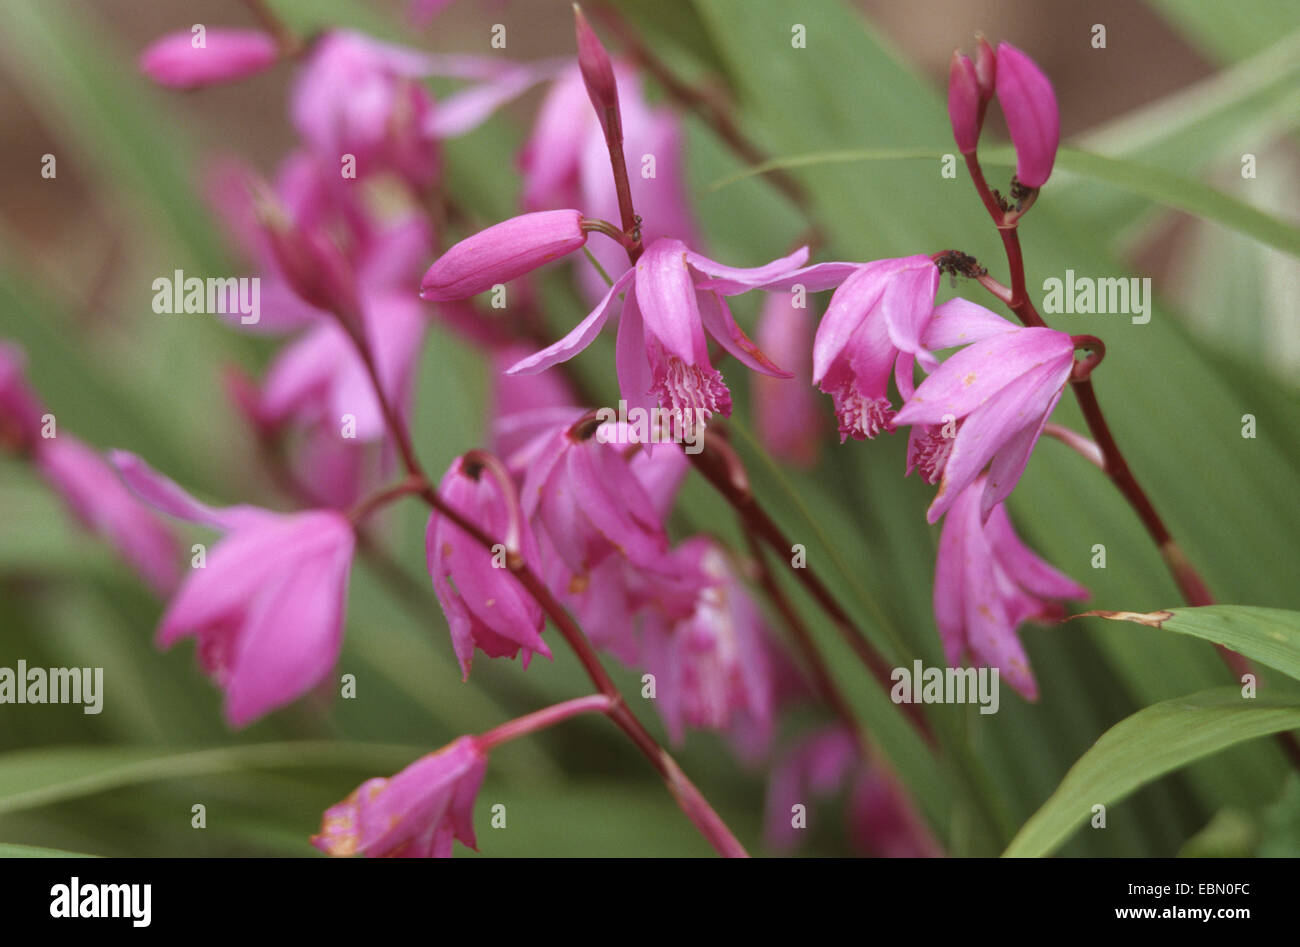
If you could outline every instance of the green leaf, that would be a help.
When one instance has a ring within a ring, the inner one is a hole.
[[[1053,853],[1090,814],[1094,805],[1112,805],[1150,781],[1201,758],[1250,739],[1300,727],[1300,703],[1266,698],[1244,699],[1236,687],[1212,689],[1147,707],[1114,726],[1071,768],[1056,791],[1024,825],[1004,853],[1004,857],[1040,857]]]
[[[1158,168],[1124,159],[1108,157],[1068,148],[1060,148],[1057,154],[1055,169],[1099,181],[1248,235],[1263,243],[1300,258],[1300,229],[1273,215],[1267,213],[1212,187]],[[714,191],[750,176],[777,170],[828,164],[924,159],[939,162],[945,153],[920,149],[870,148],[833,150],[772,159],[721,179],[713,184]],[[1008,148],[993,148],[980,153],[984,165],[1011,165],[1015,159]]]
[[[301,741],[226,747],[185,752],[160,754],[157,749],[66,747],[8,753],[0,757],[0,815],[157,780],[189,778],[252,769],[272,769],[288,767],[344,768],[370,773],[387,773],[403,767],[429,748],[322,741]]]
[[[67,851],[58,849],[0,842],[0,858],[91,858],[96,856],[83,853]]]
[[[1085,614],[1186,634],[1221,645],[1300,680],[1300,612],[1243,605],[1213,605],[1215,606],[1177,608],[1148,613],[1095,611]]]

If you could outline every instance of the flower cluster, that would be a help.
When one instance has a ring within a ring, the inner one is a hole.
[[[495,744],[588,710],[612,716],[643,750],[656,744],[613,691],[597,652],[644,672],[669,739],[680,744],[689,728],[722,734],[747,764],[771,757],[783,708],[829,686],[802,637],[796,662],[751,590],[756,563],[710,531],[682,536],[671,520],[691,460],[677,443],[652,445],[625,422],[602,419],[555,368],[591,346],[615,316],[613,377],[628,407],[666,412],[674,430],[702,436],[711,417],[731,415],[734,396],[718,366],[727,355],[757,373],[753,396],[762,440],[776,456],[805,467],[817,463],[822,419],[816,390],[830,396],[842,444],[908,428],[907,469],[938,487],[927,520],[942,523],[932,604],[947,660],[993,666],[1029,700],[1038,690],[1016,630],[1023,620],[1060,618],[1063,601],[1088,592],[1042,561],[1015,536],[1005,505],[1075,368],[1075,339],[1043,326],[1020,327],[961,297],[939,302],[942,254],[809,265],[809,247],[751,269],[723,265],[700,251],[685,184],[679,117],[648,99],[631,64],[612,59],[579,13],[577,62],[523,65],[426,53],[332,30],[301,46],[280,35],[221,29],[163,37],[140,57],[142,72],[166,87],[191,88],[245,77],[297,57],[289,113],[299,143],[269,179],[233,160],[216,165],[208,198],[263,284],[265,315],[254,330],[288,337],[259,383],[232,372],[230,394],[271,463],[283,462],[297,511],[204,504],[127,451],[103,457],[67,436],[49,438],[16,350],[0,347],[0,444],[25,454],[86,522],[108,537],[170,601],[156,631],[160,647],[194,637],[201,666],[224,692],[227,721],[241,728],[323,683],[340,655],[352,559],[366,551],[368,515],[402,496],[428,503],[424,562],[465,678],[477,653],[527,664],[556,647],[547,619],[577,652],[601,693],[536,713],[482,735],[462,737],[389,778],[369,779],[327,813],[313,844],[328,854],[450,856],[455,838],[474,848],[473,806]],[[937,855],[939,848],[886,764],[842,725],[804,739],[774,766],[770,794],[772,844],[788,846],[791,805],[850,786],[852,835],[863,850],[882,855]],[[998,98],[1019,160],[1011,192],[1021,213],[1051,172],[1060,124],[1050,83],[1022,51],[980,41],[976,61],[954,54],[948,104],[959,150],[975,155],[988,101]],[[524,174],[521,213],[440,250],[451,201],[443,186],[439,142],[478,125],[502,104],[538,82],[551,83],[518,163]],[[457,457],[436,485],[425,476],[410,437],[417,364],[431,317],[461,333],[494,367],[490,447]],[[534,272],[567,259],[590,312],[553,344],[538,329]],[[221,535],[203,567],[179,579],[174,540],[143,505]],[[693,821],[725,850],[734,841],[662,750],[647,752]],[[733,316],[729,300],[754,289],[766,293],[755,344]],[[509,283],[520,302],[493,318],[475,308],[473,298]],[[471,83],[439,101],[422,81],[435,75]],[[624,152],[656,159],[655,175],[629,177]],[[816,329],[804,294],[834,290]],[[413,15],[431,18],[441,4],[416,3]],[[776,610],[786,612],[774,582],[764,586]]]

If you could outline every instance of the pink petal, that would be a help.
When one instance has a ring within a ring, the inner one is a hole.
[[[765,375],[786,379],[794,377],[793,373],[779,367],[757,347],[734,320],[724,297],[716,293],[708,292],[698,294],[697,300],[703,325],[707,333],[721,344],[725,350],[748,367]]]
[[[153,469],[135,454],[120,450],[109,451],[109,458],[128,487],[145,502],[163,512],[180,519],[224,530],[259,524],[277,515],[260,508],[242,505],[222,508],[211,507],[196,500],[173,481]]]
[[[895,420],[898,425],[941,423],[947,414],[959,418],[968,415],[1014,381],[1039,366],[1072,354],[1074,345],[1068,334],[1045,328],[1024,328],[991,336],[964,348],[946,361],[918,387],[914,395],[899,412]]]
[[[1008,384],[968,416],[958,430],[940,482],[937,495],[926,515],[930,523],[936,522],[961,491],[976,478],[993,457],[1026,428],[1035,429],[1040,426],[1047,410],[1055,404],[1065,380],[1059,366],[1050,362],[1039,366]]]
[[[916,354],[922,350],[921,338],[933,311],[939,276],[938,268],[928,256],[918,255],[892,261],[886,280],[881,305],[892,343],[902,351]]]
[[[591,313],[563,338],[550,346],[518,362],[507,370],[507,374],[534,374],[569,359],[584,349],[592,342],[603,327],[615,299],[633,280],[636,271],[630,269],[617,279]]]
[[[1013,323],[980,306],[961,297],[957,297],[937,306],[923,336],[922,343],[927,349],[938,350],[974,343],[998,334],[1016,331],[1018,327]]]
[[[425,131],[439,138],[455,137],[469,132],[481,124],[502,106],[550,76],[547,71],[525,66],[519,66],[487,82],[454,93],[441,100],[425,126]]]
[[[883,295],[884,285],[881,279],[884,260],[857,267],[842,283],[833,295],[816,333],[813,355],[813,383],[820,384],[836,359],[845,349],[854,334]]]
[[[1024,544],[1016,534],[1004,506],[999,504],[991,511],[985,529],[999,564],[1015,583],[1035,595],[1046,598],[1085,600],[1091,596],[1088,590],[1045,562]]]
[[[622,398],[627,402],[629,415],[634,407],[647,412],[656,405],[652,395],[653,377],[646,350],[645,327],[635,293],[629,293],[625,299],[620,318],[616,341],[616,371]]]
[[[686,265],[687,250],[679,240],[661,239],[650,245],[635,265],[637,302],[648,334],[659,340],[668,353],[691,365],[696,359],[698,336],[702,336],[702,325],[694,283]]]
[[[686,259],[696,269],[712,278],[710,282],[725,281],[726,289],[716,285],[711,287],[726,295],[732,295],[788,277],[806,262],[809,254],[809,248],[804,246],[788,255],[761,266],[752,268],[737,268],[724,265],[695,252],[686,251]]]
[[[231,725],[238,728],[293,700],[318,684],[336,663],[342,643],[343,618],[353,547],[353,529],[342,515],[331,513],[299,514],[297,527],[310,535],[314,549],[276,581],[259,590],[257,602],[250,611],[226,683],[225,713]]]

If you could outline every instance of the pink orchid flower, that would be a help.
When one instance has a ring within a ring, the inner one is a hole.
[[[760,441],[773,456],[797,467],[807,469],[815,464],[820,453],[821,439],[825,427],[823,415],[811,386],[811,371],[813,340],[812,314],[808,307],[794,307],[790,293],[770,293],[763,305],[756,328],[756,341],[760,348],[781,364],[794,366],[794,377],[791,381],[760,374],[754,378],[753,391],[756,430]]]
[[[205,29],[200,46],[198,35],[187,29],[163,36],[150,45],[140,56],[138,64],[141,71],[156,83],[173,88],[188,89],[244,78],[265,70],[279,60],[280,50],[272,36],[256,30],[221,28]]]
[[[223,163],[212,179],[212,198],[234,239],[262,269],[262,318],[251,331],[279,333],[306,329],[273,360],[261,392],[246,407],[249,418],[263,433],[301,432],[304,436],[291,445],[290,462],[316,502],[340,508],[354,503],[365,486],[390,468],[391,455],[374,449],[386,436],[382,415],[365,366],[334,315],[323,307],[337,305],[364,335],[374,355],[385,394],[404,416],[409,412],[415,371],[427,326],[421,306],[409,291],[432,244],[432,232],[424,217],[409,206],[383,216],[348,188],[337,188],[319,161],[306,152],[297,152],[283,163],[274,186],[276,199],[291,220],[292,230],[277,242],[258,221],[253,193],[263,189],[255,174],[232,162]],[[317,257],[306,253],[307,240],[316,241]]]
[[[407,47],[380,42],[360,33],[333,29],[317,41],[293,88],[290,109],[295,128],[312,149],[336,168],[343,155],[355,156],[358,177],[384,171],[394,171],[420,190],[429,186],[439,173],[438,140],[463,134],[480,125],[499,107],[555,73],[556,63],[516,64],[490,57],[438,56]],[[436,103],[420,82],[432,76],[470,80],[472,84]]]
[[[534,652],[550,658],[551,652],[540,636],[545,622],[540,606],[505,566],[504,557],[492,554],[437,510],[431,512],[426,531],[426,560],[436,595],[449,624],[453,647],[464,677],[468,679],[476,647],[490,657],[515,657],[522,651],[522,663],[526,668]],[[530,567],[537,569],[540,559],[537,543],[526,517],[512,515],[508,499],[491,476],[468,469],[463,457],[455,460],[437,488],[440,498],[491,536],[504,539],[516,528],[520,551]]]
[[[576,436],[569,425],[557,426],[533,454],[523,484],[523,512],[535,524],[544,553],[546,583],[576,613],[593,644],[631,665],[638,661],[640,652],[638,633],[641,612],[653,608],[662,619],[674,620],[691,615],[700,590],[714,581],[699,570],[697,556],[685,556],[671,550],[663,522],[689,463],[680,449],[669,444],[649,455],[639,451],[631,460],[625,456],[627,433],[615,424],[602,425],[589,437]]]
[[[810,292],[837,286],[814,339],[812,381],[834,400],[841,438],[870,439],[893,426],[893,408],[887,392],[891,374],[904,401],[913,391],[913,365],[918,361],[928,369],[938,364],[921,340],[934,310],[940,272],[931,257],[923,255],[865,263],[822,263],[795,272],[760,287],[768,291],[787,291],[799,285]]]
[[[942,858],[943,851],[901,782],[882,767],[869,765],[857,778],[850,795],[848,817],[851,841],[856,849],[872,857],[887,858]]]
[[[622,301],[615,359],[622,396],[631,408],[649,409],[656,402],[670,411],[683,430],[707,419],[712,413],[731,414],[731,395],[721,375],[711,364],[708,349],[709,336],[750,369],[778,377],[793,377],[765,356],[736,323],[724,297],[766,284],[793,273],[807,260],[807,247],[758,268],[741,269],[725,266],[687,248],[680,240],[661,238],[648,246],[636,264],[617,278],[594,310],[563,339],[512,366],[510,374],[539,372],[575,356],[594,340],[621,297]]]
[[[956,299],[944,305],[924,341],[936,349],[967,343],[922,382],[894,418],[895,426],[915,425],[909,444],[909,471],[916,467],[928,482],[939,482],[939,490],[927,513],[928,522],[936,523],[963,490],[989,466],[980,508],[986,518],[993,507],[1010,495],[1023,472],[1045,424],[1060,397],[1072,371],[1074,344],[1069,334],[1046,328],[1019,328],[975,304]]]
[[[477,851],[473,820],[473,808],[486,771],[487,757],[474,737],[462,737],[434,753],[421,758],[392,777],[368,779],[342,801],[324,812],[320,832],[310,840],[315,847],[331,856],[404,857],[451,857],[454,839]]]
[[[949,664],[957,667],[967,652],[981,665],[997,668],[1008,683],[1029,700],[1037,699],[1038,689],[1015,628],[1028,619],[1059,620],[1065,614],[1057,599],[1087,599],[1090,592],[1039,559],[1016,535],[1003,504],[997,503],[985,518],[981,510],[986,487],[981,477],[962,490],[953,502],[943,525],[937,557],[933,602],[937,624]]]
[[[348,579],[355,543],[353,528],[344,515],[327,509],[285,514],[245,505],[217,508],[204,505],[131,453],[115,450],[110,457],[126,484],[145,502],[170,516],[219,530],[225,535],[206,557],[205,567],[192,569],[169,605],[157,629],[158,644],[165,649],[184,637],[197,637],[200,664],[225,692],[225,715],[231,726],[239,728],[286,704],[320,683],[336,662],[341,648]]]
[[[793,824],[795,806],[802,806],[807,829],[812,829],[811,803],[833,796],[851,783],[848,811],[850,838],[856,850],[875,857],[937,857],[943,852],[899,782],[880,766],[865,762],[851,733],[839,724],[801,737],[799,742],[776,763],[771,772],[766,805],[765,836],[769,845],[781,853],[796,849],[804,832]]]
[[[776,700],[776,674],[773,639],[763,616],[728,563],[725,554],[707,537],[694,537],[681,545],[680,554],[696,560],[699,570],[714,581],[699,593],[693,614],[673,624],[658,619],[646,623],[643,664],[656,678],[656,705],[674,742],[681,743],[686,726],[730,733],[741,756],[752,760],[761,755],[771,738]]]
[[[8,447],[30,458],[35,469],[63,499],[79,522],[114,546],[159,595],[170,595],[179,578],[177,539],[125,487],[105,458],[97,451],[68,433],[44,437],[46,409],[25,378],[25,354],[17,346],[0,341],[0,447]]]

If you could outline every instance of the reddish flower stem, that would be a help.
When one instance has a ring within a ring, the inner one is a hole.
[[[615,8],[606,2],[596,5],[596,13],[615,35],[627,54],[661,86],[668,97],[680,107],[695,113],[745,165],[765,164],[771,158],[740,130],[727,108],[714,98],[706,95],[678,77],[641,39]],[[810,221],[814,220],[811,198],[798,179],[783,169],[769,169],[765,176]],[[825,237],[814,223],[805,242],[812,246],[821,245]]]
[[[714,433],[706,429],[703,450],[690,456],[695,468],[723,497],[740,517],[747,533],[756,536],[768,545],[778,557],[789,559],[792,543],[754,498],[742,465],[734,450]],[[792,567],[791,571],[830,619],[837,631],[880,686],[888,693],[892,686],[892,667],[874,647],[810,567]],[[919,704],[897,704],[930,745],[934,745],[934,736]]]
[[[242,0],[244,5],[258,21],[276,40],[283,55],[287,57],[294,56],[303,48],[301,40],[285,22],[262,0]]]
[[[1090,431],[1103,458],[1102,469],[1133,508],[1157,547],[1183,598],[1190,606],[1208,606],[1215,601],[1207,585],[1171,534],[1132,471],[1114,438],[1096,396],[1089,371],[1073,375],[1070,383]],[[995,290],[991,289],[1026,326],[1046,326],[1027,292],[1024,259],[1018,235],[1019,212],[1005,210],[989,188],[976,155],[972,153],[965,156],[972,180],[1003,241],[1012,283],[1009,300]],[[1226,665],[1238,677],[1254,671],[1251,661],[1234,651],[1216,643],[1215,648]],[[1300,769],[1300,744],[1290,732],[1277,734],[1277,740],[1294,766]],[[1099,360],[1095,350],[1092,359]]]
[[[595,687],[611,701],[607,716],[623,731],[654,767],[683,811],[714,849],[723,857],[749,857],[747,852],[728,827],[674,760],[629,709],[620,691],[603,667],[588,640],[574,620],[520,556],[507,556],[507,564],[513,574],[538,603],[575,653]],[[491,550],[498,542],[440,497],[421,467],[407,429],[380,383],[373,356],[363,335],[352,328],[346,314],[336,313],[336,320],[349,335],[367,370],[389,432],[396,443],[408,476],[406,481],[385,491],[389,500],[414,493],[486,549]],[[383,504],[364,500],[359,507],[369,512]]]
[[[873,758],[869,740],[847,700],[839,689],[809,630],[781,588],[766,562],[764,550],[756,534],[746,529],[745,535],[758,584],[784,621],[807,667],[815,688],[832,711],[853,734],[863,761]]]
[[[1096,443],[1084,436],[1070,429],[1049,421],[1044,427],[1043,433],[1060,441],[1068,446],[1099,469],[1105,473],[1105,460]]]
[[[476,741],[481,749],[486,752],[504,743],[555,725],[577,715],[591,712],[608,713],[613,705],[612,699],[602,693],[574,699],[553,705],[506,722],[478,736]]]

